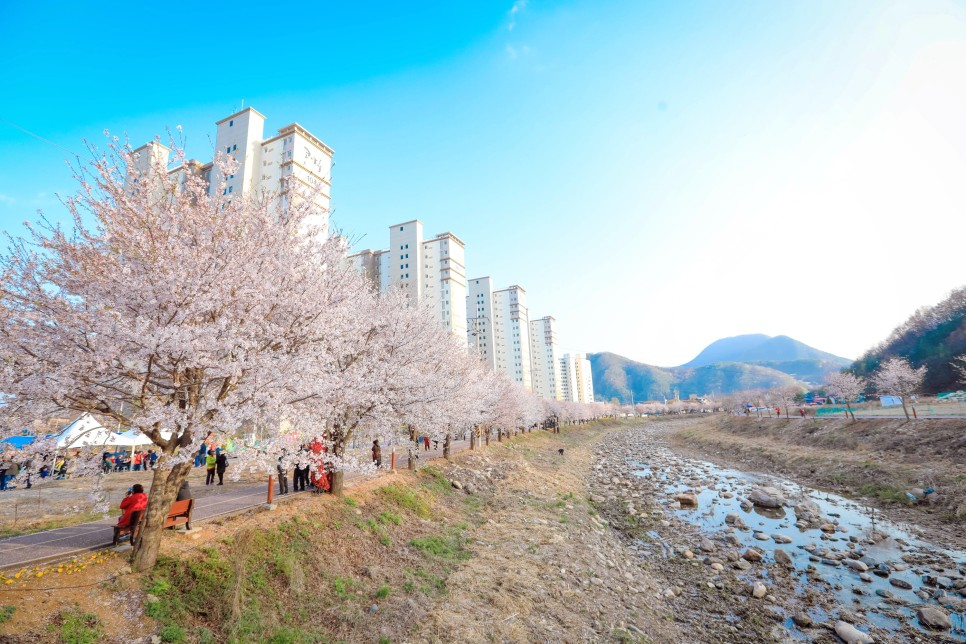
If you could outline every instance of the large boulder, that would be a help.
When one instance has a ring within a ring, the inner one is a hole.
[[[859,630],[849,623],[842,621],[838,621],[835,625],[834,629],[836,634],[847,644],[874,644],[874,640],[872,636]]]
[[[748,496],[747,499],[756,506],[767,508],[781,508],[786,502],[780,491],[772,487],[755,488]]]
[[[674,500],[678,502],[682,508],[687,507],[698,507],[698,500],[695,494],[689,493],[681,493],[674,496]]]
[[[925,628],[948,631],[952,628],[951,620],[946,612],[941,609],[934,607],[929,607],[923,606],[917,612],[917,619]]]

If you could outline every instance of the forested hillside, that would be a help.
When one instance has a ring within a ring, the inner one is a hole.
[[[860,357],[851,367],[857,375],[868,376],[877,369],[880,363],[892,357],[907,358],[914,367],[927,366],[927,372],[923,388],[924,393],[934,393],[960,389],[965,385],[951,363],[958,356],[966,354],[966,286],[951,292],[945,300],[933,306],[920,308],[890,334],[887,338]]]

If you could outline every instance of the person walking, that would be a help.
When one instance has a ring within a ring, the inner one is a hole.
[[[287,466],[284,459],[284,456],[279,456],[276,468],[277,472],[279,488],[279,495],[288,494],[289,490],[287,475]]]
[[[424,451],[429,451],[430,449],[430,438],[428,435],[424,435],[426,436],[423,436],[424,446]]]
[[[218,485],[223,485],[223,477],[228,466],[227,455],[223,449],[219,448],[216,451],[216,471],[218,478]]]
[[[205,461],[207,471],[206,480],[206,486],[214,484],[214,481],[216,469],[216,455],[212,452],[208,452]]]
[[[372,460],[375,464],[377,468],[381,468],[381,448],[378,439],[373,440],[372,453]]]

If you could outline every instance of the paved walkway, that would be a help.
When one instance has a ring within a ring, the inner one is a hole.
[[[0,540],[0,569],[19,568],[68,557],[79,552],[110,546],[113,538],[113,528],[117,518],[112,518]],[[199,523],[261,505],[267,501],[267,483],[207,496],[196,499],[193,511],[192,524]],[[421,465],[442,456],[442,444],[439,449],[420,452]],[[469,441],[453,441],[453,453],[468,449]],[[408,455],[397,453],[397,469],[408,467]],[[350,486],[355,481],[366,479],[362,475],[349,473],[346,477],[346,485]],[[275,483],[276,501],[286,501],[306,492],[294,493],[280,497],[276,494],[279,486]],[[385,450],[383,467],[389,468],[390,450]]]

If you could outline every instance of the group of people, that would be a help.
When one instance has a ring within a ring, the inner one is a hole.
[[[206,479],[205,486],[214,485],[215,476],[217,475],[218,481],[217,485],[223,485],[223,478],[228,465],[227,453],[223,448],[217,447],[214,451],[206,450],[206,454],[204,458],[204,462],[206,469]],[[198,458],[196,455],[196,462]]]
[[[310,457],[311,451],[308,445],[302,445],[292,459],[286,453],[279,457],[276,467],[280,495],[289,493],[288,476],[289,464],[294,465],[292,487],[295,492],[316,488],[315,482],[310,479]]]
[[[154,450],[139,450],[130,455],[126,452],[103,452],[102,457],[102,469],[104,473],[127,471],[137,471],[154,469],[159,456]]]

